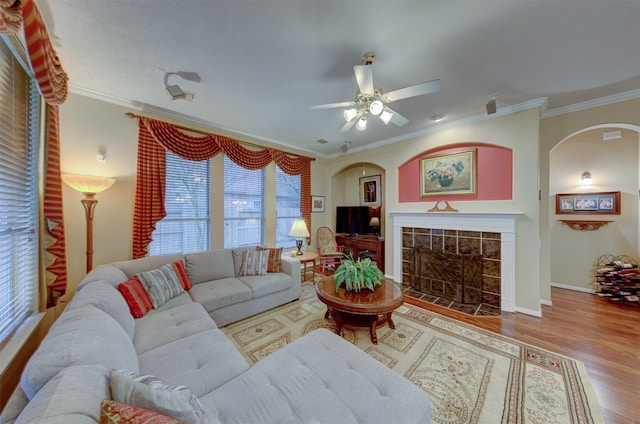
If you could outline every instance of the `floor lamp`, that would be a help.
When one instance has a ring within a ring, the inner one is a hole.
[[[85,197],[80,201],[85,209],[86,225],[86,273],[92,270],[93,246],[93,214],[95,207],[98,202],[94,197],[96,193],[102,192],[110,187],[114,184],[115,179],[111,178],[86,175],[72,174],[62,174],[62,178],[65,183],[74,189],[84,194]]]

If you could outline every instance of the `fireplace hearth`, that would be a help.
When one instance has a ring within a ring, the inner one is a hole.
[[[437,250],[416,248],[413,255],[414,259],[414,274],[411,278],[411,286],[416,290],[429,295],[446,299],[465,304],[482,304],[482,289],[483,285],[482,266],[482,254],[459,254],[441,250]]]

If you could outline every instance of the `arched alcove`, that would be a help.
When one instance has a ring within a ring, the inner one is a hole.
[[[384,229],[386,224],[385,213],[385,196],[386,192],[385,177],[386,173],[385,169],[374,163],[364,161],[349,164],[336,172],[331,178],[330,194],[332,202],[332,209],[330,212],[330,226],[335,229],[336,217],[336,208],[339,206],[359,206],[361,202],[360,200],[361,179],[366,179],[376,175],[380,175],[380,205],[375,212],[380,219],[380,233],[384,235]]]
[[[602,254],[625,254],[634,257],[640,256],[640,241],[638,231],[639,213],[638,192],[640,173],[640,126],[620,123],[592,125],[576,131],[559,141],[549,152],[549,215],[550,275],[551,285],[583,291],[592,291],[594,262]],[[621,191],[621,210],[619,215],[586,215],[556,214],[555,195],[559,193],[591,193]],[[562,223],[560,219],[576,220],[613,221],[593,231],[580,231]],[[586,171],[591,173],[593,182],[589,187],[581,185],[581,174]]]

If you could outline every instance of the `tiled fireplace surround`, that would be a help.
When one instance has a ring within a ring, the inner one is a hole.
[[[483,303],[498,306],[505,312],[513,312],[515,307],[515,224],[518,214],[512,213],[502,213],[430,212],[424,213],[392,212],[394,235],[394,280],[406,283],[410,277],[412,252],[410,252],[414,247],[444,250],[454,253],[478,253],[483,255]]]

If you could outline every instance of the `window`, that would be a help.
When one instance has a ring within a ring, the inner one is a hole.
[[[259,245],[264,243],[265,199],[265,169],[257,170],[248,170],[236,164],[225,155],[224,160],[224,247],[229,248]]]
[[[4,36],[0,42],[0,343],[30,315],[36,311],[37,305],[39,257],[38,252],[38,147],[40,111],[40,98],[35,81],[26,72],[27,67],[23,66],[6,44]]]
[[[282,171],[277,165],[276,168],[276,246],[291,247],[295,247],[295,239],[287,235],[293,223],[297,219],[301,219],[300,204],[300,190],[301,186],[300,181],[300,175],[291,176]]]
[[[181,158],[167,151],[166,156],[166,180],[165,207],[167,214],[165,218],[158,222],[152,236],[153,240],[150,244],[149,249],[150,256],[180,253],[184,254],[209,250],[210,242],[210,161],[192,161]]]

